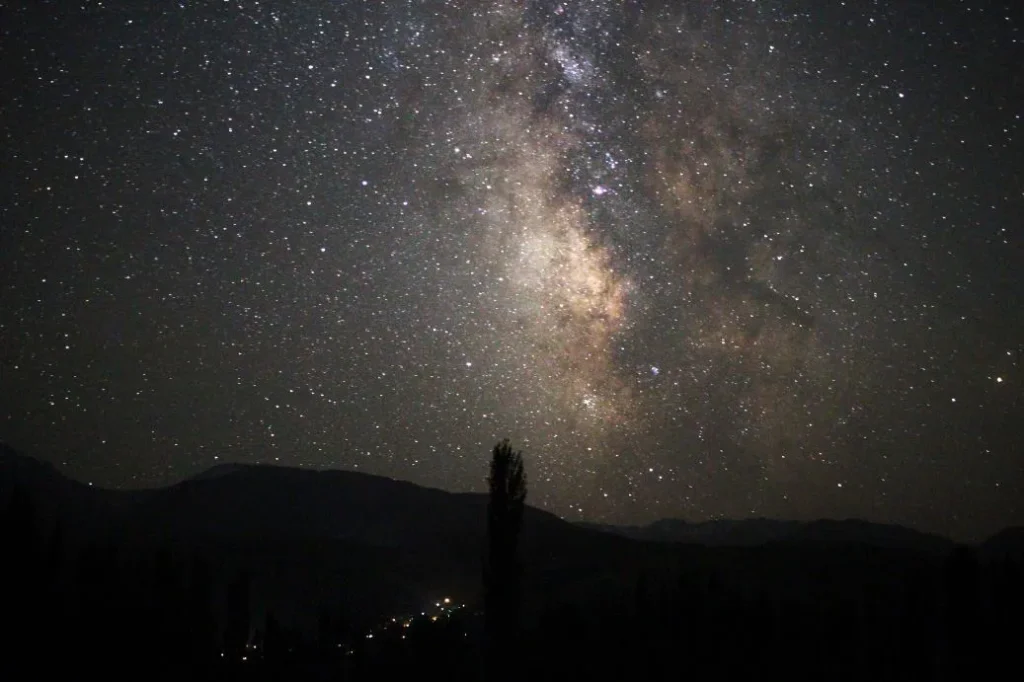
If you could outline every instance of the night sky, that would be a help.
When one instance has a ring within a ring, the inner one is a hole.
[[[531,503],[571,519],[638,524],[659,518],[860,517],[975,539],[1024,519],[1024,233],[1024,13],[1019,2],[613,0],[571,1],[306,0],[299,2],[0,2],[0,440],[97,486],[163,486],[224,462],[265,462],[376,473],[452,490],[482,490],[491,445],[507,435],[526,455]]]

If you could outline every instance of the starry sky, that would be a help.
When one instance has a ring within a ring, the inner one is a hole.
[[[1024,405],[1020,390],[1024,341],[1024,13],[1017,2],[616,0],[189,2],[0,2],[0,137],[0,440],[98,486],[139,487],[169,484],[223,462],[259,462],[359,470],[454,490],[481,490],[492,443],[506,436],[525,451],[532,503],[570,519],[639,524],[659,518],[850,517],[901,523],[970,540],[1024,520]]]

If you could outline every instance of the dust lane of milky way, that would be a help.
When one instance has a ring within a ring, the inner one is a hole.
[[[6,150],[0,243],[0,438],[98,485],[140,486],[168,483],[227,460],[360,469],[453,489],[479,489],[488,448],[506,435],[527,452],[532,502],[570,518],[637,523],[660,517],[865,517],[974,538],[1024,518],[1020,497],[1022,285],[1021,11],[1008,5],[773,2],[428,2],[177,5],[85,4],[58,12],[45,3],[3,11],[2,132]]]

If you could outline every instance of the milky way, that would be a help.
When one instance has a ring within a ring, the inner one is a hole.
[[[132,3],[88,3],[64,13],[45,5],[3,12],[3,130],[6,152],[0,272],[3,389],[0,438],[100,485],[167,484],[225,460],[365,470],[458,490],[481,488],[489,446],[506,436],[526,451],[532,502],[569,518],[638,523],[658,518],[859,516],[968,536],[1021,520],[1020,402],[1022,149],[1019,9],[962,5],[787,2],[309,2],[287,9],[247,2],[141,8]]]

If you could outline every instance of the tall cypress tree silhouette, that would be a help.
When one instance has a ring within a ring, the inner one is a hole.
[[[521,452],[513,450],[507,438],[494,447],[490,465],[487,519],[487,553],[484,568],[486,652],[487,679],[493,681],[512,678],[513,674],[514,653],[517,635],[520,592],[520,568],[517,556],[517,549],[526,497],[526,476]]]

